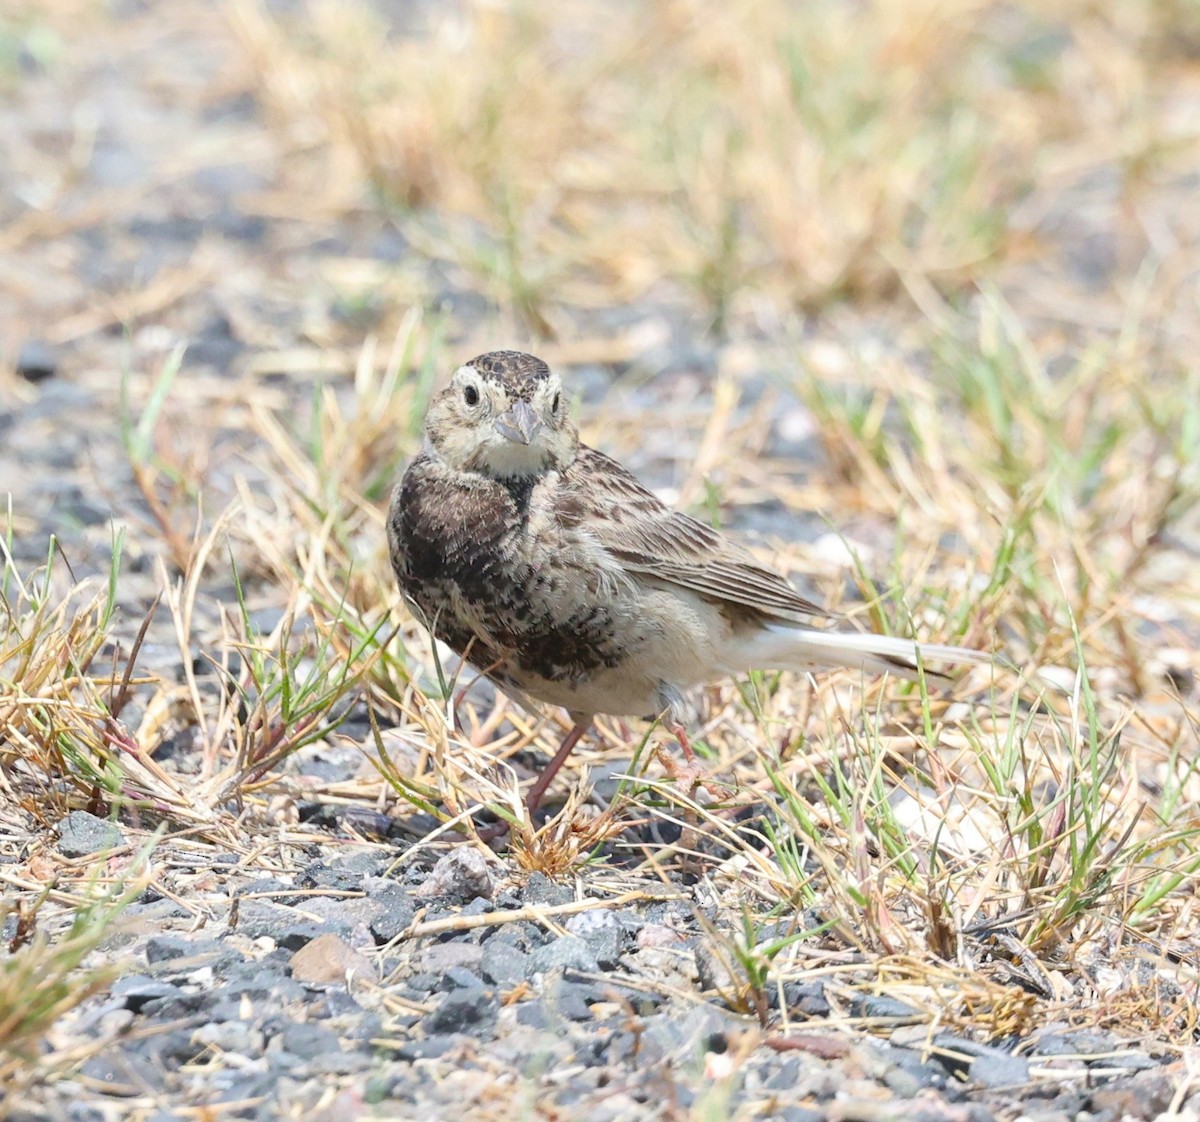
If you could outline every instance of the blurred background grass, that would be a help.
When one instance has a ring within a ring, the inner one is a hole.
[[[551,330],[553,302],[608,303],[641,298],[665,280],[687,287],[721,327],[733,306],[764,292],[789,307],[818,308],[832,301],[957,294],[1003,261],[1040,255],[1039,222],[1063,195],[1097,175],[1111,176],[1127,255],[1139,252],[1137,201],[1149,184],[1195,159],[1200,6],[1189,0],[1071,0],[1049,4],[956,0],[791,3],[782,0],[508,3],[391,6],[317,1],[277,16],[253,1],[234,5],[238,26],[280,125],[334,147],[336,175],[352,194],[366,181],[401,223],[433,213],[420,246],[484,279],[491,296],[516,308],[537,331]]]

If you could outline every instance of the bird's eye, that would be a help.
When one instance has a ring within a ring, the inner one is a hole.
[[[553,399],[552,404],[552,412],[557,413],[559,409],[560,403],[560,393],[556,393]]]
[[[467,405],[472,407],[478,404],[479,400],[479,392],[476,386],[472,384],[464,386],[463,395],[464,400]]]

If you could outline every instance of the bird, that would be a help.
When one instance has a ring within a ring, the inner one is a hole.
[[[988,661],[983,651],[823,626],[832,616],[732,538],[663,502],[616,460],[580,441],[559,375],[537,356],[499,349],[461,364],[428,406],[422,448],[409,463],[391,498],[386,523],[391,564],[403,599],[434,635],[520,704],[563,706],[573,724],[525,797],[531,820],[553,779],[598,714],[661,720],[676,739],[689,766],[700,770],[685,727],[688,690],[753,670],[810,671],[843,667],[941,682],[949,677],[925,663],[962,664]]]

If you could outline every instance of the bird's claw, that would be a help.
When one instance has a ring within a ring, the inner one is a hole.
[[[721,802],[736,797],[736,790],[713,779],[705,767],[694,757],[681,762],[661,745],[656,751],[657,758],[670,779],[692,796],[699,787]]]

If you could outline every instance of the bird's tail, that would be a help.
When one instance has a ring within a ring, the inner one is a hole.
[[[928,679],[947,682],[950,676],[938,667],[947,664],[975,664],[991,662],[991,656],[984,652],[955,646],[917,642],[913,640],[870,633],[827,631],[776,624],[760,631],[745,642],[741,669],[782,669],[804,671],[816,669],[855,668],[871,673],[891,673],[914,681],[918,676],[918,660]]]

